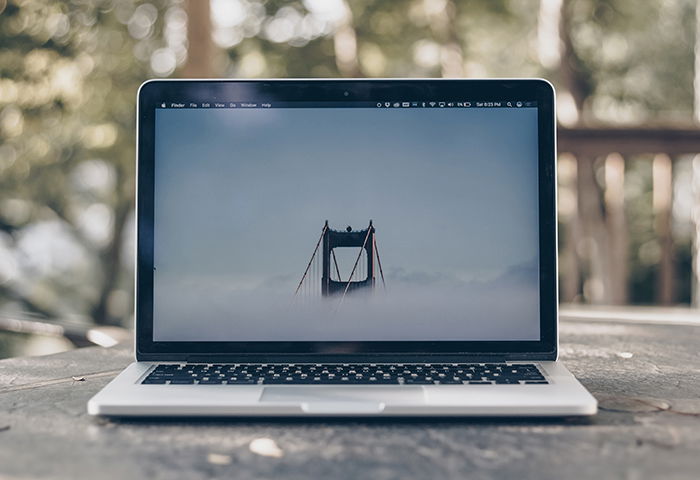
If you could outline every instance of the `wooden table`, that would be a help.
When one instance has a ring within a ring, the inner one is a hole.
[[[0,360],[0,478],[96,478],[115,479],[271,478],[389,479],[430,478],[605,479],[700,479],[700,327],[576,321],[561,324],[561,358],[600,401],[600,414],[591,419],[353,419],[205,419],[117,421],[87,417],[85,402],[133,359],[129,347],[89,348],[43,357]]]

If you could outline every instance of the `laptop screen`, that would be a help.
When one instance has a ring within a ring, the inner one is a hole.
[[[153,243],[153,341],[191,342],[533,341],[540,340],[540,305],[538,203],[538,104],[523,98],[493,102],[467,101],[335,102],[190,102],[160,104],[155,113]]]

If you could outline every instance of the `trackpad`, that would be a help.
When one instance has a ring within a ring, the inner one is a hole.
[[[425,403],[423,387],[393,387],[385,388],[377,386],[366,387],[358,386],[271,386],[265,387],[260,398],[260,402],[289,403],[299,403],[306,412],[341,412],[381,412],[386,405],[421,405]]]

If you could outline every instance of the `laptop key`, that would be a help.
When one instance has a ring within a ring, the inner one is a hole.
[[[453,378],[442,378],[444,379],[440,379],[440,384],[443,385],[459,384],[463,384],[463,382],[461,379]]]
[[[423,379],[408,378],[404,379],[404,384],[409,385],[421,384],[422,385],[432,385],[435,383],[433,380]]]
[[[219,385],[223,384],[224,379],[220,378],[206,378],[199,380],[198,384],[204,384]]]
[[[326,364],[301,364],[158,364],[142,383],[147,384],[216,384],[239,385],[268,384],[326,385],[463,385],[515,384],[519,383],[544,384],[548,383],[535,364]]]
[[[234,384],[238,385],[247,384],[256,384],[257,380],[253,378],[241,377],[239,378],[230,378],[226,379],[227,384],[230,385]]]
[[[147,378],[141,383],[146,384],[164,384],[166,383],[166,379],[162,378]]]
[[[191,378],[178,378],[170,380],[170,384],[194,384],[195,380],[196,379],[189,377]]]
[[[519,382],[517,379],[513,379],[499,378],[500,379],[496,379],[495,382],[497,384],[519,384]]]

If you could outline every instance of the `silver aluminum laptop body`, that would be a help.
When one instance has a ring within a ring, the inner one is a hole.
[[[90,415],[119,416],[561,416],[596,414],[597,401],[557,359],[556,217],[554,96],[550,83],[540,80],[182,80],[145,82],[138,93],[136,315],[136,360],[87,403]],[[516,372],[534,365],[543,381],[501,382],[495,372]],[[363,367],[385,376],[385,382],[353,381]],[[373,218],[365,229],[344,225],[364,220]],[[320,382],[336,369],[343,377]],[[270,379],[249,374],[269,370]]]

